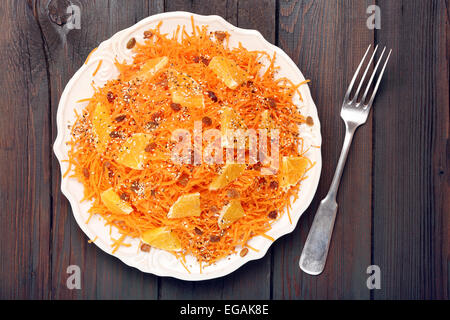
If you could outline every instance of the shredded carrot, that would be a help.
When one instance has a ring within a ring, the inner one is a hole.
[[[187,271],[190,275],[191,272],[190,271],[182,260],[179,260],[182,265]]]
[[[255,248],[254,248],[247,243],[245,246],[252,250],[256,252],[259,252],[259,250]]]
[[[102,64],[103,60],[100,60],[95,70],[92,75],[93,76],[95,76],[100,68]]]
[[[274,241],[276,240],[272,237],[266,234],[261,234],[261,236],[268,239],[273,242]]]
[[[286,211],[287,213],[290,224],[292,224],[292,219],[290,213],[290,206],[288,203]]]
[[[122,242],[125,240],[125,239],[127,235],[126,234],[122,234],[118,240],[111,238],[113,241],[112,247],[113,249],[112,253],[114,253],[118,250],[120,246],[130,247],[131,245],[132,244]]]
[[[85,224],[88,224],[93,216],[95,215],[93,214],[95,213],[91,212],[90,211],[88,219],[86,220]]]
[[[94,48],[88,55],[85,61],[85,64],[87,64],[91,56],[97,49],[98,48]]]
[[[194,22],[193,16],[191,16],[191,20],[192,30],[193,37],[197,36],[196,35],[195,29],[196,30]]]
[[[76,103],[80,103],[89,101],[92,99],[90,98],[84,98],[86,99],[81,99],[76,101]]]
[[[73,162],[68,161],[69,163],[69,165],[65,172],[64,171],[63,178],[67,177],[67,175],[71,172],[72,168],[72,166]],[[66,162],[66,160],[62,160],[65,162]]]
[[[92,243],[95,242],[98,238],[98,236],[95,236],[94,239],[92,239],[88,240],[88,243]]]
[[[224,164],[179,164],[171,161],[172,133],[179,128],[193,132],[194,122],[208,117],[212,123],[203,129],[215,128],[220,130],[220,114],[224,105],[231,107],[241,117],[248,128],[257,130],[261,125],[261,113],[266,109],[279,132],[279,156],[305,157],[299,124],[306,123],[306,115],[302,115],[292,100],[303,83],[295,84],[287,78],[275,79],[277,68],[275,57],[261,51],[250,51],[240,45],[236,48],[228,48],[228,34],[221,40],[205,26],[196,26],[192,18],[192,34],[187,33],[184,26],[169,36],[160,32],[161,22],[151,31],[151,37],[133,48],[135,55],[132,64],[116,60],[119,77],[94,90],[92,98],[80,100],[89,102],[72,127],[72,138],[69,144],[69,170],[84,186],[84,200],[94,200],[90,210],[91,216],[97,214],[107,221],[105,225],[117,227],[122,236],[118,240],[113,239],[113,252],[128,244],[123,242],[126,237],[140,238],[144,232],[162,226],[168,227],[179,238],[182,248],[181,252],[173,252],[189,273],[185,263],[185,255],[193,255],[203,267],[235,253],[237,247],[247,247],[258,252],[247,243],[251,239],[260,235],[274,242],[267,234],[275,220],[268,214],[275,210],[281,214],[287,210],[291,222],[289,207],[298,197],[300,182],[286,190],[278,186],[279,174],[263,175],[256,165],[249,164],[241,176],[225,187],[211,192],[208,187],[223,168]],[[170,91],[167,85],[167,70],[170,66],[194,78],[204,93],[204,108],[187,107],[173,108]],[[116,161],[122,145],[126,139],[136,133],[145,133],[151,135],[156,147],[148,156],[148,162],[143,170],[130,169]],[[207,65],[212,57],[220,55],[232,60],[248,74],[248,79],[234,90],[227,87]],[[188,217],[181,219],[169,219],[167,215],[171,207],[181,195],[200,192],[201,217]],[[218,211],[230,200],[228,194],[229,189],[237,191],[245,215],[223,231],[218,225]],[[129,214],[112,213],[101,201],[100,194],[111,187],[131,205],[134,211]],[[117,134],[108,136],[101,142],[93,129],[93,113],[99,103],[107,107],[111,120],[107,125]],[[136,74],[148,60],[164,56],[169,59],[169,64],[148,79],[136,79]],[[262,58],[271,61],[265,70]],[[100,60],[94,75],[102,65]],[[310,169],[315,164],[309,161]],[[100,142],[106,148],[99,148]]]

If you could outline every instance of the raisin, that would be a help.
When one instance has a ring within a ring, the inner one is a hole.
[[[249,250],[247,249],[249,248],[243,248],[240,252],[240,256],[242,257],[246,256]]]
[[[277,211],[275,210],[274,210],[272,211],[268,214],[268,217],[271,219],[276,219],[278,215]]]
[[[202,155],[200,151],[200,153],[196,150],[191,150],[190,163],[191,165],[195,165],[195,166],[199,165],[202,159]]]
[[[212,91],[207,91],[207,93],[209,97],[213,102],[217,102],[218,100],[218,99],[214,92]]]
[[[216,235],[211,235],[210,238],[210,242],[219,242],[221,237]]]
[[[262,167],[262,166],[261,162],[257,162],[257,163],[253,165],[253,170],[260,171]]]
[[[139,191],[140,187],[139,180],[136,180],[132,181],[130,189],[134,192],[137,193]]]
[[[178,183],[182,186],[183,186],[183,187],[187,185],[189,181],[189,175],[183,172],[178,179]]]
[[[306,124],[310,126],[313,126],[314,125],[314,121],[312,117],[310,116],[309,115],[306,119]]]
[[[124,119],[125,121],[126,115],[124,114],[120,115],[116,117],[115,116],[115,121],[118,122],[122,122]]]
[[[271,181],[270,184],[270,188],[273,189],[277,189],[279,185],[277,181]]]
[[[152,142],[148,144],[145,148],[145,152],[151,152],[156,148],[157,144],[154,142]]]
[[[272,98],[267,98],[268,103],[271,108],[276,108],[277,105],[275,100]]]
[[[120,199],[124,201],[128,201],[129,200],[129,196],[128,194],[124,192],[125,193],[123,193],[120,195]]]
[[[177,103],[173,103],[173,101],[170,105],[171,109],[176,112],[177,112],[181,110],[181,105]]]
[[[194,231],[197,235],[203,235],[203,231],[197,227],[196,228],[195,226]]]
[[[140,248],[141,250],[141,251],[145,252],[149,252],[151,247],[151,246],[145,243],[143,243]]]
[[[126,47],[128,48],[126,49],[131,49],[135,46],[136,42],[136,40],[134,37],[132,38],[128,41]]]
[[[208,126],[210,126],[212,123],[212,119],[206,116],[202,118],[202,121],[203,125]]]
[[[109,103],[112,103],[115,99],[115,95],[110,91],[109,91],[106,96],[107,96],[107,99]]]
[[[111,138],[119,138],[120,136],[119,132],[115,131],[113,131],[109,134]]]
[[[89,178],[90,174],[89,175],[89,170],[87,168],[83,168],[82,173],[83,171],[83,176],[84,174],[85,178]]]
[[[205,57],[202,57],[200,58],[202,63],[206,66],[208,66],[210,61],[210,60]]]
[[[159,122],[163,116],[163,111],[161,110],[159,111],[158,111],[151,116],[152,120],[156,122]]]
[[[150,129],[154,129],[158,127],[159,125],[159,123],[155,121],[150,121],[152,122],[148,122],[146,125],[147,128]]]
[[[148,39],[152,37],[153,36],[153,32],[148,30],[146,31],[144,31],[144,39]]]
[[[226,33],[222,31],[215,31],[214,33],[216,38],[219,42],[223,42],[223,41],[226,37]]]

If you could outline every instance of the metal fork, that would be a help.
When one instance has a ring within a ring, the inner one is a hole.
[[[391,49],[388,55],[379,75],[372,93],[368,102],[366,104],[366,99],[378,69],[386,51],[386,46],[383,50],[375,66],[366,88],[361,99],[357,100],[364,81],[369,71],[376,53],[378,46],[375,48],[355,93],[351,100],[350,97],[354,84],[372,46],[369,46],[356,71],[351,81],[345,96],[341,110],[341,118],[345,121],[346,132],[342,150],[332,182],[328,194],[321,202],[317,211],[300,258],[299,265],[302,270],[307,273],[313,275],[319,275],[324,269],[328,252],[338,206],[336,200],[337,193],[343,171],[351,143],[355,132],[358,127],[366,122],[373,102],[392,51]]]

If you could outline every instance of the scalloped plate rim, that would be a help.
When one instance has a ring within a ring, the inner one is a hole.
[[[135,268],[145,273],[149,273],[163,277],[171,277],[188,281],[197,281],[206,280],[223,277],[235,271],[250,261],[257,260],[263,258],[274,242],[295,229],[301,217],[312,201],[317,190],[320,178],[322,166],[321,148],[318,148],[318,160],[315,166],[316,175],[315,179],[314,188],[311,193],[313,195],[305,202],[304,209],[293,222],[277,233],[274,241],[249,257],[243,258],[240,263],[236,263],[231,265],[224,271],[214,274],[192,274],[186,273],[168,274],[155,269],[150,270],[144,269],[140,264],[133,264],[134,260],[111,253],[111,249],[102,243],[94,242],[98,247],[107,253],[117,258],[127,265]],[[282,55],[294,70],[298,74],[305,78],[299,68],[283,50],[267,41],[258,30],[250,29],[245,29],[237,27],[228,22],[220,16],[216,15],[201,15],[193,13],[181,11],[172,11],[153,15],[143,19],[135,24],[129,27],[115,33],[114,35],[100,43],[97,50],[112,43],[112,39],[116,38],[121,34],[154,22],[159,20],[163,21],[169,18],[183,18],[194,16],[194,19],[207,20],[200,23],[206,24],[210,21],[218,20],[227,27],[227,31],[246,34],[253,35],[263,42],[264,46],[269,48],[278,55]],[[87,64],[83,64],[75,73],[66,85],[59,101],[56,118],[57,128],[57,136],[53,145],[53,150],[60,165],[61,179],[61,191],[68,200],[71,206],[74,218],[79,226],[87,236],[91,239],[95,236],[81,218],[79,211],[79,203],[72,195],[68,189],[65,182],[66,178],[63,178],[64,171],[61,162],[64,156],[63,152],[60,148],[63,143],[63,105],[67,98],[75,83],[88,66]],[[315,118],[318,119],[317,109],[312,98],[308,85],[305,84],[307,96],[305,97],[311,105]],[[321,147],[322,140],[321,136],[320,121],[314,125],[317,126],[317,135],[318,146]]]

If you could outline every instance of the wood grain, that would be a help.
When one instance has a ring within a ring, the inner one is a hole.
[[[449,74],[450,40],[449,6],[447,0],[377,0],[381,13],[381,29],[373,31],[366,27],[366,8],[374,2],[367,0],[222,0],[32,0],[22,1],[0,0],[0,57],[2,98],[0,104],[0,204],[0,299],[333,299],[448,299],[450,295],[450,152],[449,128],[450,120]],[[56,112],[60,96],[66,84],[92,50],[115,33],[152,14],[176,10],[219,15],[234,25],[257,30],[288,53],[311,82],[310,86],[321,120],[323,140],[323,170],[316,197],[293,233],[278,240],[262,260],[250,262],[235,272],[221,279],[199,282],[188,282],[145,274],[129,267],[91,244],[76,223],[67,200],[60,191],[60,167],[51,149],[56,133]],[[326,270],[318,278],[300,272],[298,260],[319,200],[325,196],[333,175],[343,140],[344,128],[339,112],[344,92],[368,44],[386,45],[394,51],[368,123],[356,133],[338,196],[339,210]],[[381,289],[371,291],[366,288],[366,269],[371,263],[381,267]],[[81,266],[82,290],[69,290],[66,285],[68,265]],[[81,29],[68,31],[66,9],[70,3],[81,8]]]
[[[365,9],[370,1],[281,1],[279,11],[279,44],[299,66],[306,78],[311,79],[310,87],[319,113],[323,138],[322,151],[323,161],[322,176],[315,199],[310,207],[304,214],[294,232],[286,236],[274,246],[273,281],[273,298],[278,299],[370,299],[370,292],[366,286],[366,268],[370,265],[371,249],[371,197],[372,121],[371,116],[365,125],[356,133],[341,184],[337,201],[339,206],[336,222],[325,271],[318,277],[308,275],[299,270],[298,261],[318,204],[328,191],[342,146],[345,127],[339,116],[344,94],[352,76],[368,45],[373,43],[374,33],[366,27]]]
[[[271,267],[271,253],[269,252],[262,260],[250,263],[232,274],[224,278],[197,283],[184,282],[174,279],[161,279],[159,299],[270,299],[271,281],[270,282]],[[216,3],[216,5],[206,6],[199,1],[167,1],[165,10],[169,11],[176,10],[182,10],[206,15],[211,14],[217,14],[222,16],[230,22],[240,27],[258,29],[267,39],[273,43],[275,42],[275,1],[264,1],[263,6],[260,1],[225,1]],[[234,8],[234,13],[230,10]]]
[[[74,298],[93,299],[112,299],[157,298],[157,281],[156,277],[144,274],[125,265],[117,259],[106,254],[93,245],[88,243],[86,237],[77,224],[73,216],[67,200],[60,192],[60,168],[55,158],[53,158],[52,167],[52,191],[53,195],[52,228],[53,235],[51,244],[52,260],[52,299],[70,299]],[[68,30],[52,22],[48,15],[48,3],[44,1],[36,3],[36,15],[38,16],[45,44],[49,76],[50,80],[49,86],[51,115],[52,141],[56,138],[56,125],[55,121],[58,102],[65,85],[77,69],[82,65],[90,51],[117,32],[132,25],[146,16],[159,12],[150,10],[162,10],[162,1],[137,1],[95,1],[73,2],[81,7],[81,29]],[[66,288],[67,270],[68,265],[77,265],[81,267],[82,277],[82,290],[70,290]],[[63,1],[56,1],[54,6],[62,6],[62,13],[65,9]]]
[[[0,102],[1,117],[0,122],[0,201],[2,208],[0,215],[0,299],[26,298],[41,299],[49,298],[50,263],[49,248],[51,198],[50,194],[50,161],[49,127],[48,85],[42,40],[32,11],[26,2],[1,1],[0,10],[3,14],[1,21],[0,46],[1,50],[0,61],[2,72],[0,80],[3,96]]]
[[[374,263],[380,266],[382,274],[382,289],[374,292],[375,299],[415,299],[448,298],[448,236],[449,194],[448,149],[449,107],[449,83],[448,44],[444,35],[448,30],[448,8],[445,1],[378,1],[382,14],[382,28],[376,34],[377,42],[393,49],[392,60],[375,107],[374,172],[374,230],[373,249]]]
[[[239,0],[223,0],[219,1],[209,0],[204,1],[200,0],[166,0],[164,4],[164,12],[177,11],[183,11],[195,13],[205,15],[218,15],[222,17],[229,22],[235,25],[237,24],[237,15],[236,13]]]

